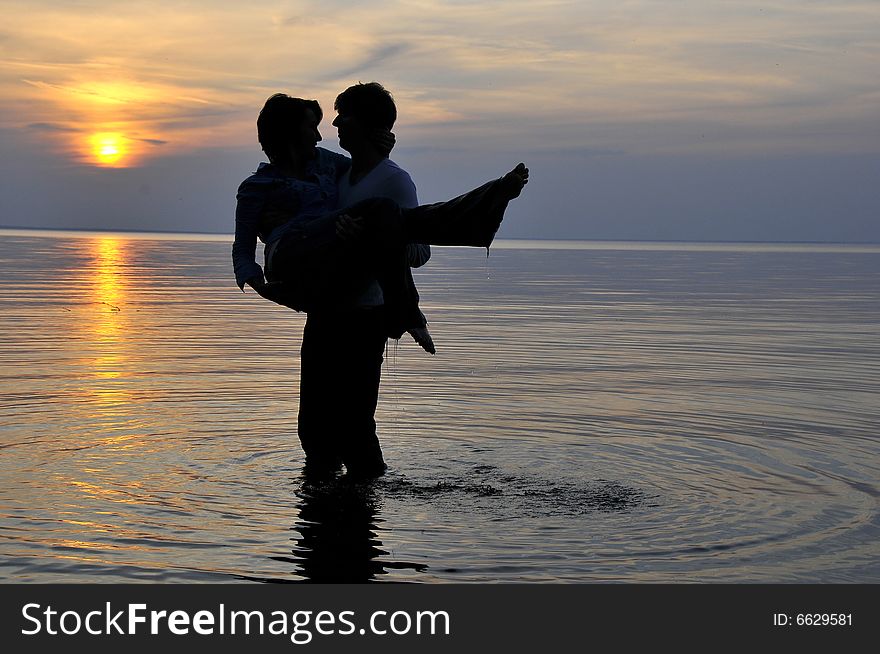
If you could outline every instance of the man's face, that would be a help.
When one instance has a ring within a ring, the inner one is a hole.
[[[365,131],[359,119],[345,112],[340,112],[331,124],[337,128],[340,147],[351,153],[352,147],[357,148],[360,143],[365,139]]]

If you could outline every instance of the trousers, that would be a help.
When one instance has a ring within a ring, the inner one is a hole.
[[[346,240],[339,237],[336,231],[338,212],[299,222],[275,243],[269,246],[266,275],[270,281],[282,282],[294,300],[293,305],[307,312],[348,304],[362,290],[364,279],[377,279],[385,297],[387,334],[398,339],[408,328],[425,326],[425,320],[418,306],[419,296],[410,274],[406,251],[406,243],[423,243],[433,245],[462,245],[488,248],[502,220],[509,198],[504,192],[500,180],[495,180],[449,201],[403,209],[390,199],[376,198],[365,200],[344,211],[362,220],[363,232],[360,237]]]
[[[381,474],[385,465],[376,429],[375,418],[386,338],[386,325],[382,307],[333,311],[314,311],[308,312],[301,349],[300,394],[298,416],[298,435],[306,457],[306,470],[319,473],[336,470],[343,464],[352,476]]]

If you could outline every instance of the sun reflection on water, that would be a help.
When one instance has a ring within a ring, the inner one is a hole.
[[[92,262],[90,268],[92,283],[92,301],[105,309],[99,313],[103,319],[93,323],[95,335],[100,342],[117,343],[120,339],[120,333],[124,326],[125,318],[121,308],[126,294],[126,281],[124,275],[124,266],[127,244],[124,240],[111,236],[103,236],[90,241]]]
[[[100,382],[91,386],[90,394],[103,408],[121,407],[130,400],[130,395],[123,384],[127,374],[128,355],[126,354],[129,332],[132,326],[127,312],[123,308],[127,299],[128,289],[125,274],[125,261],[129,244],[124,240],[110,235],[87,240],[91,260],[88,270],[90,285],[90,300],[85,306],[86,312],[83,316],[84,327],[90,342],[89,350],[94,354],[88,358],[92,378]]]

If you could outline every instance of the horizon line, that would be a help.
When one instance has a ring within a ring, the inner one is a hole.
[[[518,242],[573,243],[603,243],[607,244],[620,243],[718,245],[762,245],[779,246],[783,245],[806,246],[851,246],[880,247],[880,242],[870,241],[807,241],[785,240],[695,240],[673,239],[595,238],[551,238],[529,237],[508,237],[497,239],[493,246],[501,242]],[[153,237],[176,238],[183,240],[211,240],[220,241],[234,238],[233,232],[192,232],[169,230],[102,229],[78,227],[32,227],[9,225],[0,225],[0,231],[9,233],[14,232],[26,232],[22,235],[49,235],[53,233],[82,236],[114,234],[147,238]]]

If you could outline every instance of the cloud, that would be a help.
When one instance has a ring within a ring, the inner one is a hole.
[[[410,46],[405,43],[396,43],[392,44],[377,46],[361,60],[347,67],[323,74],[319,79],[325,82],[344,80],[358,76],[362,73],[369,73],[374,70],[389,63],[409,50]]]
[[[44,122],[28,123],[27,128],[35,131],[54,132],[63,132],[67,133],[72,132],[80,132],[83,131],[75,127],[54,123]]]
[[[880,135],[872,128],[879,85],[875,74],[880,16],[873,2],[806,3],[799,0],[725,3],[627,1],[615,4],[553,0],[465,2],[426,0],[366,4],[344,1],[247,6],[228,0],[197,6],[164,0],[121,4],[104,1],[81,3],[27,2],[9,2],[6,55],[0,63],[0,90],[7,102],[2,114],[5,125],[62,124],[69,130],[119,129],[137,139],[166,142],[161,154],[192,148],[253,144],[253,119],[266,97],[277,90],[316,97],[327,107],[344,87],[356,81],[379,80],[392,91],[400,106],[399,138],[430,146],[509,150],[512,141],[530,148],[650,153],[694,148],[753,150],[871,151],[880,148]]]

